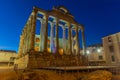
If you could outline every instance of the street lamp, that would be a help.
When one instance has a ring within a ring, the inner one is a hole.
[[[90,51],[88,50],[85,52],[88,54],[90,54]]]
[[[97,52],[100,53],[101,51],[101,49],[97,49]]]

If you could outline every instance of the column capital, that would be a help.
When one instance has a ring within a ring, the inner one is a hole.
[[[59,19],[55,17],[54,23],[55,21],[57,27],[58,25],[59,27]]]
[[[49,21],[49,22],[52,28],[53,26],[54,28],[54,24],[55,26],[56,22]]]
[[[66,30],[66,28],[64,27],[61,28],[64,30]]]
[[[78,29],[80,29],[83,33],[84,31],[84,26],[82,25],[78,25]]]
[[[41,18],[40,21],[42,23],[46,23],[45,20],[46,19]]]
[[[63,25],[61,26],[63,30],[66,30],[66,25]]]
[[[31,15],[36,15],[38,11],[36,8],[34,8]]]
[[[80,28],[78,28],[80,27],[76,25],[75,30],[74,28],[75,32],[80,32],[78,31],[82,29]]]
[[[48,15],[49,16],[46,12],[46,15],[45,13],[43,19],[48,19]]]
[[[84,32],[84,28],[82,28],[81,31]]]
[[[71,28],[71,26],[70,22],[68,22],[65,24],[69,27],[67,28]]]

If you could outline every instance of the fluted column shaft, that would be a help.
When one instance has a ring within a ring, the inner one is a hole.
[[[29,48],[28,47],[28,39],[29,41],[28,36],[29,38],[28,29],[28,22],[26,25],[26,51],[27,53]]]
[[[23,36],[21,34],[20,38],[19,49],[18,53],[18,57],[22,56],[23,44]]]
[[[44,44],[44,52],[47,52],[47,47],[48,35],[48,15],[46,13],[45,18],[45,25],[46,23],[45,28],[45,34],[44,32],[45,36],[43,37],[45,37]]]
[[[27,51],[29,51],[29,46],[30,48],[29,43],[30,38],[29,35],[30,30],[29,32],[30,27],[29,24],[30,26],[30,21],[28,19],[27,31],[27,48],[28,46]]]
[[[25,25],[24,31],[23,35],[24,33],[24,49],[23,47],[24,51],[23,53],[25,54],[27,50],[26,48],[27,40],[26,42],[27,38],[26,40],[27,36],[26,34],[28,34],[26,32],[27,30]]]
[[[28,37],[27,32],[27,26],[26,24],[26,28],[25,35],[26,33],[25,38],[25,54],[27,51],[27,35]]]
[[[82,43],[83,51],[83,55],[87,56],[86,51],[86,46],[85,41],[84,30],[81,31],[82,35]]]
[[[22,36],[23,40],[22,49],[22,55],[24,52],[24,31],[23,29]]]
[[[51,52],[53,52],[54,44],[53,39],[54,41],[54,22],[52,23],[51,21],[50,25],[51,25],[50,38],[50,48]]]
[[[63,28],[63,45],[62,43],[63,47],[63,52],[66,53],[66,30],[65,26],[61,27]]]
[[[56,33],[55,34],[56,38],[56,42],[55,40],[56,44],[56,52],[58,55],[59,51],[59,43],[58,30],[58,26],[59,28],[58,23],[58,18],[56,18]]]
[[[76,39],[77,51],[76,51],[78,55],[80,53],[79,50],[80,52],[79,47],[79,39],[78,34],[79,30],[78,29],[78,25],[76,28]]]
[[[31,20],[32,20],[31,29],[31,36],[30,49],[33,50],[34,50],[35,42],[34,40],[35,38],[36,25],[36,19],[37,11],[34,9],[32,13]]]
[[[44,41],[44,37],[45,35],[44,36],[45,32],[45,21],[46,20],[42,19],[39,21],[41,22],[40,33],[40,51],[43,51],[44,45],[43,46]]]
[[[69,46],[67,47],[69,47],[68,51],[69,53],[67,54],[72,54],[72,50],[71,37],[71,27],[69,22],[68,25],[68,42]]]

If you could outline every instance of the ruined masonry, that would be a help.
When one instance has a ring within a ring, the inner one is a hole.
[[[19,47],[18,56],[15,62],[15,65],[17,65],[19,69],[30,68],[38,68],[49,67],[72,66],[82,66],[87,64],[86,50],[85,43],[84,30],[84,26],[78,23],[74,20],[74,16],[63,6],[59,6],[57,7],[53,7],[53,9],[51,10],[46,11],[42,9],[35,7],[34,6],[32,12],[30,15],[20,37],[20,42]],[[36,27],[37,19],[40,23],[40,35],[36,34]],[[80,40],[79,39],[81,39],[82,41],[82,46],[83,52],[81,53],[79,45],[80,44]],[[48,27],[50,27],[50,36],[48,36]],[[62,36],[62,38],[59,38],[59,31],[61,32]],[[80,38],[79,38],[79,34],[81,33],[82,37]],[[59,30],[59,27],[63,28],[62,29],[62,31]],[[73,36],[73,32],[75,33]],[[67,36],[65,35],[68,34]]]

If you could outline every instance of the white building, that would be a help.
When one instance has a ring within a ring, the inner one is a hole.
[[[14,63],[14,61],[17,56],[16,52],[15,51],[5,50],[0,50],[0,66],[13,65]]]
[[[97,44],[89,46],[88,46],[86,50],[87,55],[88,57],[89,65],[105,65],[106,61],[104,50],[102,44]]]
[[[105,51],[105,55],[107,60],[107,64],[110,65],[120,65],[120,32],[115,34],[114,34],[107,36],[106,36],[102,38],[103,42],[103,46]]]

